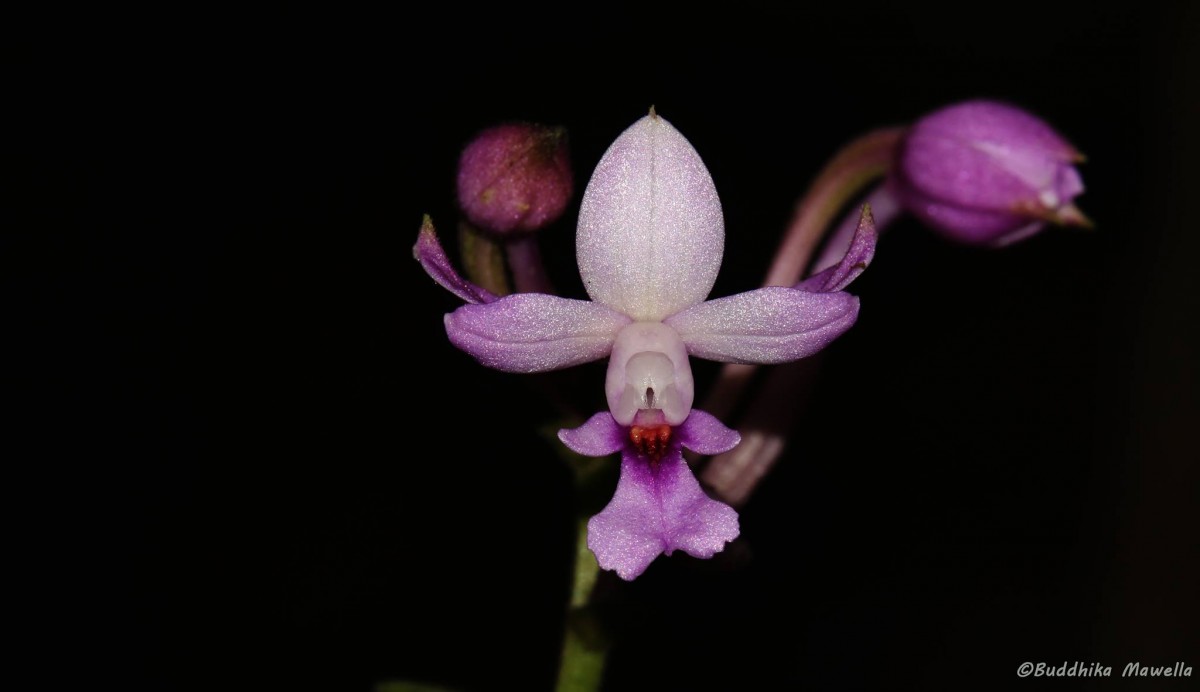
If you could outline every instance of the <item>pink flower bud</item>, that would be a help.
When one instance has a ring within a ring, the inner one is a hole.
[[[481,229],[500,234],[537,230],[554,221],[563,213],[572,194],[573,182],[564,129],[523,123],[496,126],[482,132],[466,146],[460,159],[457,183],[458,201],[469,221]]]
[[[1064,225],[1089,225],[1088,221],[1072,202],[1084,189],[1080,176],[1073,164],[1083,159],[1078,152],[1046,123],[1021,109],[998,102],[972,101],[945,107],[918,120],[906,135],[899,149],[894,182],[899,198],[906,209],[949,239],[975,245],[1003,245],[1036,233],[1048,223]]]

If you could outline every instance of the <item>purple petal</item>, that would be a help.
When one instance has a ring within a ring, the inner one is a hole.
[[[958,206],[991,211],[1009,211],[1019,206],[1039,204],[1039,191],[1052,187],[1059,164],[1037,153],[1012,151],[1007,153],[914,128],[903,144],[901,163],[908,183],[913,189],[936,200]]]
[[[725,544],[737,537],[739,530],[737,512],[730,507],[705,495],[683,458],[679,446],[675,446],[655,464],[627,449],[623,456],[619,483],[613,498],[603,511],[591,518],[588,524],[588,544],[602,569],[615,570],[622,579],[630,580],[640,575],[660,553],[671,554],[676,548],[698,558],[708,558],[723,549]]]
[[[1072,200],[1083,192],[1085,188],[1080,174],[1076,168],[1072,166],[1061,166],[1058,171],[1055,183],[1055,192],[1058,197],[1063,200]]]
[[[722,211],[713,181],[693,146],[664,119],[652,113],[633,124],[614,141],[597,166],[582,199],[577,234],[577,259],[584,284],[591,298],[641,321],[656,321],[702,301],[711,290],[721,262],[724,235]]]
[[[627,317],[594,302],[567,299],[543,294],[529,293],[508,296],[486,305],[465,305],[445,317],[446,330],[451,342],[486,365],[503,371],[529,373],[559,369],[603,358],[608,354],[618,331],[631,320]]]
[[[844,292],[814,293],[783,287],[767,287],[697,305],[667,319],[665,323],[676,330],[693,356],[724,362],[769,364],[786,362],[813,355],[855,323],[859,306],[858,298]]]
[[[864,206],[849,247],[839,263],[812,276],[796,285],[796,289],[809,292],[825,293],[841,291],[862,273],[872,260],[878,235],[870,207]]]
[[[1076,173],[1072,179],[1070,163],[1078,159],[1078,153],[1046,123],[1031,114],[1007,104],[984,101],[972,101],[951,106],[923,117],[913,126],[901,147],[900,168],[912,189],[936,201],[980,211],[1050,210],[1067,203],[1083,189]]]
[[[558,438],[571,450],[582,455],[592,457],[606,456],[622,449],[627,440],[624,430],[616,422],[607,410],[595,414],[582,425],[576,428],[558,430]]]
[[[989,245],[997,238],[1029,225],[1029,219],[1019,214],[1003,211],[972,210],[942,203],[912,190],[902,184],[899,189],[907,195],[905,203],[909,210],[933,230],[953,241],[979,245]]]
[[[974,100],[948,106],[923,117],[918,123],[919,127],[939,132],[951,132],[965,141],[1005,146],[1038,152],[1045,157],[1062,161],[1078,160],[1079,152],[1043,120],[1024,110],[1005,103],[983,100]]]
[[[675,429],[674,433],[682,446],[700,454],[711,455],[723,453],[735,447],[741,440],[739,433],[727,427],[719,420],[707,412],[693,408],[686,421]]]
[[[466,302],[473,304],[491,303],[497,300],[497,296],[461,277],[454,269],[439,242],[430,217],[425,216],[418,240],[413,250],[414,256],[432,279],[444,288]]]

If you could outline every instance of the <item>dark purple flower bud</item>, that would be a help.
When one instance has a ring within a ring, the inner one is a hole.
[[[900,145],[894,180],[897,194],[906,209],[949,239],[974,245],[1004,245],[1036,233],[1048,223],[1086,226],[1091,224],[1071,202],[1085,189],[1074,165],[1083,159],[1077,150],[1039,118],[1008,104],[986,101],[970,101],[938,110],[915,123]]]
[[[500,234],[537,230],[554,221],[563,213],[572,194],[573,184],[564,129],[521,123],[497,126],[481,132],[464,150],[459,163],[457,190],[460,206],[471,223],[484,230]]]

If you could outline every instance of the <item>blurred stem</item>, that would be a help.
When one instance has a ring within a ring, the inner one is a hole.
[[[761,480],[773,467],[783,453],[801,415],[809,406],[823,354],[819,353],[802,360],[777,366],[759,389],[737,425],[743,441],[732,450],[713,457],[703,469],[701,479],[721,499],[736,508],[744,505]],[[830,237],[814,265],[814,273],[838,263],[847,251],[860,221],[859,209],[851,209]],[[870,205],[880,235],[902,213],[902,207],[886,182],[869,194],[865,203]],[[757,366],[733,366],[737,368],[727,381],[732,382],[725,389],[744,388]]]
[[[859,223],[860,211],[857,207],[847,213],[833,232],[827,235],[827,239],[812,266],[813,274],[837,264],[848,250]],[[868,194],[863,203],[870,206],[878,234],[882,236],[887,229],[903,212],[903,207],[890,180],[878,186]]]
[[[849,202],[863,193],[868,186],[887,173],[895,151],[905,131],[903,127],[876,129],[859,137],[840,149],[820,172],[797,204],[793,218],[764,281],[763,286],[793,286],[801,280],[821,239],[840,210]],[[759,366],[727,363],[723,368],[701,407],[719,418],[727,418],[738,405]]]
[[[598,564],[586,541],[588,518],[579,518],[577,522],[576,553],[574,576],[569,607],[573,609],[587,606],[599,572]]]
[[[564,635],[562,655],[556,688],[556,692],[593,692],[600,689],[607,652],[609,647],[590,602],[599,571],[598,565],[586,542],[587,532],[587,518],[581,516],[577,522],[575,567]]]
[[[743,506],[759,483],[771,469],[782,454],[801,414],[808,408],[823,354],[819,353],[802,360],[777,366],[763,384],[737,427],[742,436],[742,442],[731,450],[713,457],[704,468],[700,475],[702,482],[711,488],[718,498],[736,508]]]
[[[506,243],[506,250],[516,292],[554,294],[554,289],[545,269],[536,235],[528,234]]]
[[[763,286],[792,286],[800,280],[820,239],[839,211],[874,181],[887,173],[896,148],[905,130],[902,126],[874,130],[854,140],[837,152],[821,171],[798,203],[792,220],[764,282]]]
[[[465,220],[460,220],[458,228],[460,253],[467,276],[471,281],[498,296],[508,295],[511,291],[506,277],[504,251],[500,244],[477,229]]]

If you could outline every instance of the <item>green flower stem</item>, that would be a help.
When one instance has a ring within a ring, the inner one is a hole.
[[[588,604],[599,573],[599,567],[594,555],[587,545],[587,529],[588,519],[580,517],[577,521],[576,552],[574,576],[569,607],[572,609],[585,608]]]
[[[562,655],[556,688],[557,692],[593,692],[600,689],[609,644],[595,615],[591,600],[599,570],[598,564],[586,544],[587,528],[587,519],[580,517],[577,523],[576,551],[573,582],[564,635]]]

